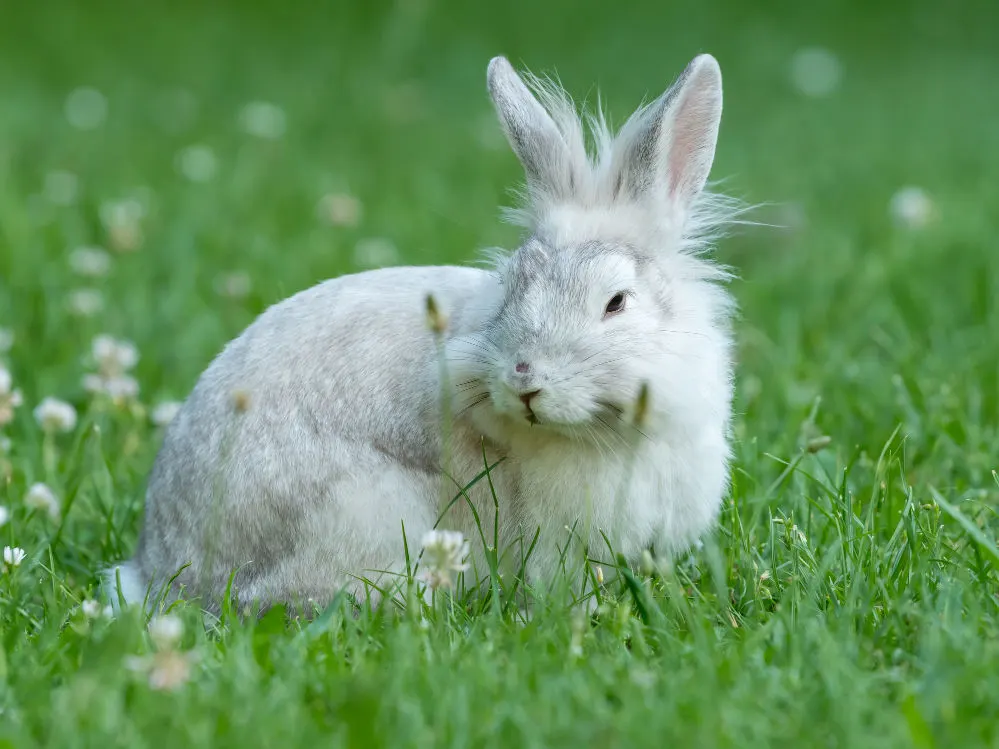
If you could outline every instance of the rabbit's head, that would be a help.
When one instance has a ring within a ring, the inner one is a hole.
[[[526,205],[511,214],[528,232],[524,244],[512,255],[498,257],[496,269],[502,285],[502,298],[486,326],[478,334],[452,340],[449,351],[462,406],[470,407],[514,429],[535,427],[572,437],[601,440],[604,430],[622,431],[624,427],[655,430],[668,422],[676,426],[728,418],[731,389],[727,323],[730,301],[718,283],[726,274],[700,254],[729,214],[727,201],[703,191],[714,155],[722,104],[721,72],[713,56],[697,56],[665,95],[637,111],[614,137],[599,116],[590,119],[596,152],[589,152],[583,126],[569,98],[552,84],[532,78],[530,89],[503,57],[489,63],[488,87],[504,130],[527,175]]]

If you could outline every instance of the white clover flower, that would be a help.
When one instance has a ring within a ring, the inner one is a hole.
[[[172,649],[157,652],[150,656],[143,657],[137,656],[130,656],[125,661],[125,666],[128,670],[146,676],[150,688],[157,691],[171,691],[177,689],[190,679],[193,664],[197,661],[197,655],[194,651],[182,652]]]
[[[140,389],[137,380],[129,375],[122,375],[107,377],[93,373],[84,375],[82,382],[84,389],[88,392],[96,395],[100,394],[105,395],[117,402],[128,400],[138,396]]]
[[[15,339],[13,331],[5,328],[0,328],[0,354],[8,353],[13,346]]]
[[[3,560],[6,568],[10,568],[20,566],[26,556],[26,552],[21,547],[15,547],[5,546],[3,550]]]
[[[126,659],[125,666],[130,670],[147,676],[149,685],[153,690],[174,690],[189,680],[193,664],[197,659],[197,655],[194,651],[182,652],[177,649],[183,634],[183,626],[181,620],[174,615],[166,614],[155,618],[148,624],[148,631],[156,649],[152,655],[144,657],[133,656]]]
[[[461,532],[442,530],[432,530],[425,534],[422,540],[423,551],[421,561],[423,568],[422,577],[432,589],[452,586],[451,573],[460,572],[467,569],[468,565],[465,561],[469,553],[470,545]]]
[[[353,227],[359,223],[362,215],[362,203],[355,197],[346,193],[330,193],[321,198],[317,207],[317,213],[320,219],[333,225]]]
[[[229,273],[223,274],[217,277],[214,284],[216,292],[221,296],[232,299],[238,299],[245,298],[250,292],[252,288],[252,280],[249,274],[244,271],[237,271]]]
[[[136,198],[129,198],[124,200],[106,201],[101,205],[99,210],[101,221],[108,235],[110,245],[115,251],[124,252],[134,251],[142,245],[143,239],[142,222],[146,215],[146,208],[142,201]]]
[[[364,239],[357,243],[354,253],[354,263],[363,268],[376,268],[388,266],[398,263],[399,259],[399,253],[394,243],[386,238],[377,237]]]
[[[93,88],[83,87],[73,90],[67,97],[64,108],[66,117],[70,125],[77,129],[86,130],[96,129],[104,122],[107,112],[107,101],[105,96],[99,91]]]
[[[105,277],[111,268],[111,256],[102,249],[97,247],[78,247],[72,251],[69,257],[69,265],[73,272],[81,276],[94,278]]]
[[[239,115],[238,120],[242,129],[249,134],[263,139],[278,139],[284,134],[286,127],[286,116],[284,111],[273,103],[262,101],[253,101],[244,106]]]
[[[141,226],[137,223],[132,224],[115,224],[108,229],[108,237],[110,246],[116,251],[121,252],[131,252],[140,248],[144,241],[144,235]]]
[[[95,337],[92,343],[91,357],[97,369],[97,373],[89,373],[84,376],[82,382],[84,389],[93,394],[105,394],[117,402],[137,397],[139,390],[138,382],[131,376],[126,373],[135,366],[139,358],[138,349],[129,341],[116,339],[109,335],[103,334]]]
[[[51,397],[45,397],[34,410],[35,419],[46,433],[69,432],[75,428],[77,421],[77,412],[72,405],[64,401]]]
[[[150,637],[158,650],[172,650],[178,645],[183,633],[183,623],[179,618],[171,614],[165,614],[152,619],[148,626]]]
[[[840,84],[842,77],[842,65],[838,57],[832,51],[819,47],[799,49],[793,56],[791,62],[791,75],[792,83],[799,92],[807,96],[815,98],[827,96],[836,91]]]
[[[164,427],[174,420],[182,405],[180,402],[172,401],[167,401],[159,404],[151,411],[151,420],[155,426]]]
[[[12,392],[13,377],[6,368],[0,367],[0,394],[7,394]]]
[[[0,527],[6,524],[9,520],[10,516],[10,512],[8,508],[4,506],[0,506]]]
[[[106,334],[102,334],[95,337],[92,342],[91,354],[101,375],[109,378],[129,371],[136,365],[139,359],[138,350],[132,342],[122,339],[118,339]]]
[[[48,514],[49,518],[54,522],[58,523],[61,516],[61,507],[59,501],[53,491],[45,483],[35,483],[29,489],[24,498],[24,503],[28,508],[43,511]]]
[[[104,299],[102,294],[99,290],[88,288],[82,288],[71,291],[67,299],[67,307],[71,314],[78,317],[92,317],[102,311],[104,307]]]
[[[925,227],[930,221],[933,216],[934,210],[933,202],[927,193],[919,187],[907,186],[897,191],[892,197],[890,203],[890,213],[897,224],[910,229],[919,229]]]
[[[80,609],[86,619],[94,620],[99,618],[110,619],[114,618],[113,608],[109,605],[103,605],[98,601],[94,599],[86,599],[80,603]]]
[[[140,388],[136,379],[128,375],[124,375],[108,379],[105,384],[105,392],[114,400],[118,401],[131,399],[138,396]]]
[[[0,426],[10,423],[14,417],[14,410],[22,404],[23,398],[20,390],[13,388],[13,381],[10,372],[2,366],[0,366]]]
[[[99,208],[99,214],[102,224],[107,228],[121,224],[130,224],[142,221],[146,215],[146,208],[142,200],[134,197],[117,200],[109,200],[102,202]]]
[[[178,688],[190,679],[193,664],[197,658],[194,652],[182,653],[175,651],[167,651],[162,653],[157,653],[153,660],[153,667],[149,673],[149,687],[158,691],[170,691]]]
[[[218,164],[214,151],[206,145],[192,145],[179,152],[176,158],[176,167],[182,176],[193,182],[207,182],[212,180],[216,175]]]
[[[78,179],[76,175],[70,172],[62,170],[55,170],[46,174],[42,193],[51,204],[62,206],[70,206],[76,202],[78,195]]]

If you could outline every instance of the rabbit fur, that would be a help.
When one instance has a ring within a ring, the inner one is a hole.
[[[502,127],[526,174],[525,202],[511,217],[525,229],[525,242],[513,254],[497,254],[491,267],[393,267],[328,280],[270,307],[212,362],[169,427],[149,478],[142,533],[133,559],[104,572],[114,603],[140,603],[166,585],[216,611],[230,584],[239,601],[328,603],[339,590],[363,591],[362,577],[375,581],[405,570],[404,530],[410,546],[437,523],[473,540],[472,566],[480,576],[487,568],[470,504],[476,509],[487,541],[497,530],[504,571],[516,570],[536,533],[537,541],[524,570],[538,586],[559,576],[570,536],[594,555],[611,546],[632,561],[652,546],[661,555],[682,552],[712,526],[727,488],[732,377],[730,318],[734,306],[722,283],[727,274],[703,255],[728,217],[725,200],[704,190],[715,151],[722,105],[721,71],[714,57],[700,54],[661,97],[640,109],[613,136],[599,114],[587,123],[595,145],[587,149],[587,129],[567,95],[552,83],[518,73],[500,56],[488,64],[487,85]],[[482,479],[444,513],[447,502],[482,470],[488,460],[493,489]],[[439,311],[428,326],[427,295]],[[494,528],[494,495],[499,502],[499,528]]]

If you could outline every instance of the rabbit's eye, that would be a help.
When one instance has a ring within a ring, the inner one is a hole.
[[[625,305],[625,295],[623,292],[619,292],[612,297],[606,306],[605,313],[607,315],[615,314],[624,311]]]

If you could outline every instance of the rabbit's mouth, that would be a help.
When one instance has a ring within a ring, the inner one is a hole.
[[[611,422],[621,419],[621,411],[618,407],[601,404],[599,409],[595,412],[582,419],[562,421],[541,415],[535,411],[529,403],[525,403],[521,417],[532,427],[538,426],[551,431],[563,434],[569,437],[576,437],[580,434],[592,434],[592,428],[596,423],[612,430]]]
[[[532,408],[529,398],[526,400],[522,399],[526,409],[525,419],[533,426],[541,423],[539,418]]]
[[[579,432],[590,432],[616,420],[610,415],[612,410],[620,412],[607,404],[592,399],[585,389],[580,387],[555,387],[549,382],[525,382],[518,387],[501,380],[491,388],[491,399],[495,411],[510,420],[511,426],[518,424],[547,430],[573,437]]]

